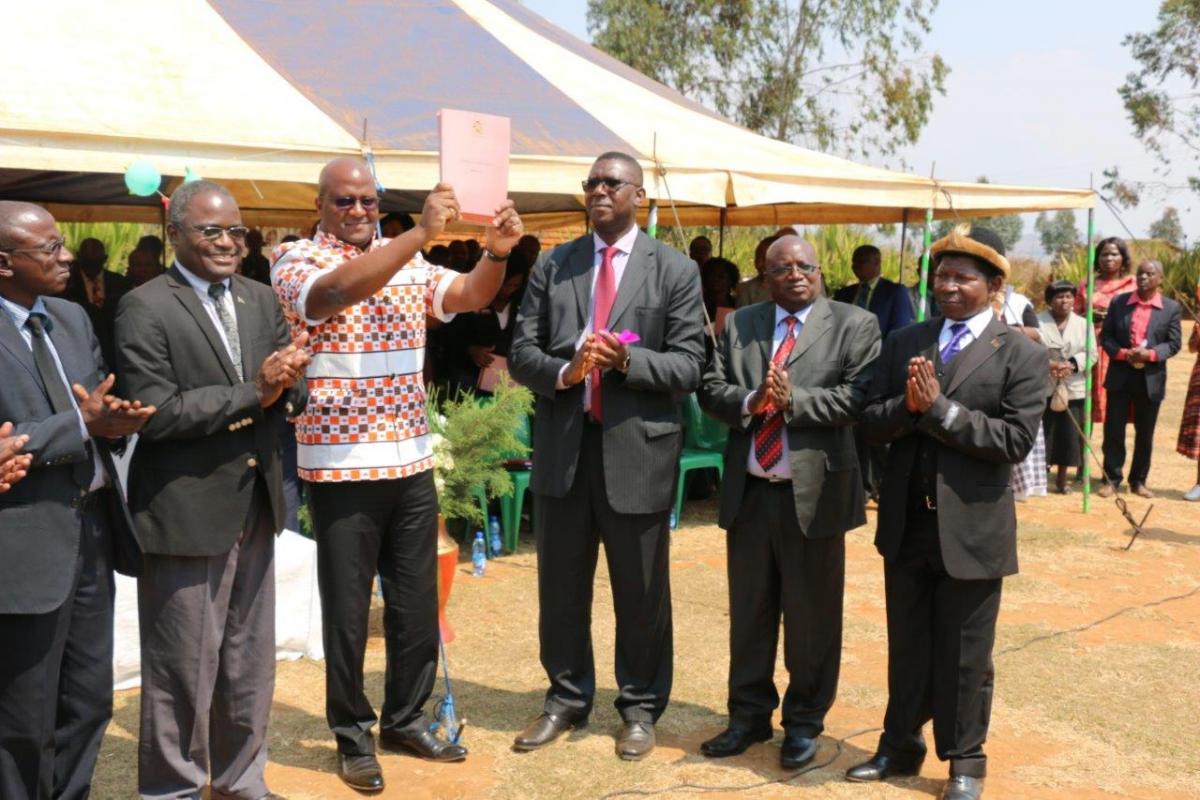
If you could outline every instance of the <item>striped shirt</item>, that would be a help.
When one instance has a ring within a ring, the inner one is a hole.
[[[423,373],[426,339],[426,314],[445,321],[452,318],[441,305],[446,291],[460,275],[426,262],[418,252],[377,294],[326,319],[313,319],[306,312],[306,297],[318,278],[365,252],[320,230],[313,239],[283,244],[274,251],[271,279],[294,335],[307,328],[312,359],[306,372],[310,397],[306,409],[296,420],[299,476],[307,481],[328,482],[405,478],[433,467],[431,441],[427,420]],[[389,240],[376,238],[368,249],[383,247]]]

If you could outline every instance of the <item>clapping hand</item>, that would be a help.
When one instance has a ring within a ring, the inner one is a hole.
[[[290,387],[303,377],[311,356],[305,348],[309,339],[307,331],[301,331],[288,346],[272,353],[264,360],[256,380],[256,384],[262,408],[268,407],[278,400],[284,390]]]
[[[936,376],[932,362],[920,355],[910,360],[908,370],[905,395],[907,409],[913,413],[926,413],[941,393],[940,386]]]
[[[79,384],[73,384],[72,388],[87,431],[92,437],[107,438],[118,438],[130,435],[141,429],[157,409],[153,406],[143,406],[140,401],[124,400],[109,393],[115,382],[115,376],[110,374],[90,392]]]
[[[603,369],[621,369],[625,364],[629,356],[629,350],[628,345],[621,341],[617,335],[605,330],[600,330],[593,338],[593,357],[595,365]]]
[[[761,385],[752,395],[748,405],[748,410],[752,415],[756,415],[780,411],[791,405],[790,383],[787,373],[780,367],[773,362],[768,365],[768,371]]]
[[[13,428],[11,421],[0,425],[0,493],[7,492],[14,484],[25,476],[31,464],[32,456],[27,454],[20,454],[20,450],[29,440],[28,435],[11,436]]]
[[[583,343],[575,353],[563,375],[563,383],[568,387],[581,383],[595,366],[594,358],[595,340],[595,334],[588,336]]]

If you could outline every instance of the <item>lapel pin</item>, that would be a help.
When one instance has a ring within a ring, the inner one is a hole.
[[[236,301],[240,304],[244,304],[244,300],[241,296],[237,296],[239,297],[236,297]]]
[[[998,349],[1000,346],[1000,341],[998,337],[994,337],[990,343],[994,349]]]

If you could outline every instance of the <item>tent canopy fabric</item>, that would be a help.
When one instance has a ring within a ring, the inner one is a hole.
[[[511,117],[510,192],[529,221],[579,220],[582,209],[579,181],[596,155],[607,150],[625,151],[644,163],[649,197],[676,205],[684,224],[727,223],[898,222],[932,206],[940,217],[1093,206],[1091,191],[934,182],[929,178],[871,167],[773,140],[743,129],[547,23],[513,0],[348,0],[332,10],[327,0],[126,0],[119,4],[45,0],[8,9],[9,28],[49,31],[60,52],[70,53],[70,70],[44,67],[45,37],[15,37],[0,53],[0,67],[8,78],[0,95],[0,194],[52,204],[63,218],[158,219],[159,201],[127,195],[120,176],[133,160],[148,159],[176,184],[187,169],[229,185],[251,224],[287,224],[312,217],[316,176],[332,156],[372,151],[388,210],[418,210],[424,194],[438,179],[436,110],[446,106]]]

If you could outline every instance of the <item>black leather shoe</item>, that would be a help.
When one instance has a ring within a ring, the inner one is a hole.
[[[922,760],[918,760],[914,762],[900,762],[889,756],[877,752],[870,760],[849,769],[846,773],[847,780],[854,782],[878,782],[890,777],[912,776],[919,773]]]
[[[427,760],[442,762],[456,762],[465,760],[468,753],[465,747],[442,740],[426,729],[414,732],[391,730],[381,730],[380,735],[380,745],[387,750],[414,755]]]
[[[817,745],[816,740],[798,735],[785,734],[780,753],[780,764],[785,769],[798,769],[811,762],[817,751]]]
[[[774,732],[769,728],[752,730],[745,728],[730,726],[719,734],[701,744],[700,750],[703,755],[710,758],[723,758],[739,755],[746,751],[750,745],[770,740]]]
[[[654,749],[656,741],[654,727],[652,723],[636,721],[626,721],[616,740],[615,750],[617,755],[624,760],[640,760],[644,758]]]
[[[384,790],[384,782],[381,768],[378,761],[374,755],[348,755],[339,753],[339,777],[350,787],[363,792],[378,792]]]
[[[587,719],[576,721],[561,715],[543,712],[528,725],[515,739],[513,745],[514,750],[525,752],[538,749],[551,743],[564,734],[572,730],[586,727]]]
[[[941,794],[941,800],[978,800],[983,794],[983,779],[960,775],[950,777]]]

